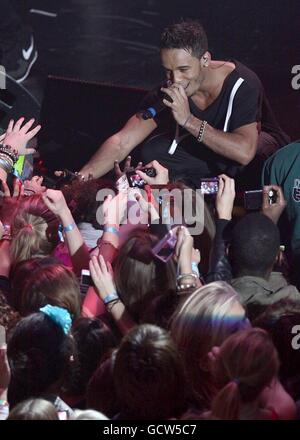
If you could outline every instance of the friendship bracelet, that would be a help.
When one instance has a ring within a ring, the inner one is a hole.
[[[113,293],[106,295],[103,299],[104,304],[107,305],[112,302],[115,301],[119,300],[119,296],[118,296],[117,292],[113,292]]]
[[[106,308],[109,313],[110,313],[113,307],[118,303],[120,303],[120,299],[115,299],[117,300],[112,301],[106,305]]]
[[[204,135],[206,126],[207,125],[207,121],[203,120],[200,126],[199,132],[197,137],[197,141],[200,143],[203,142]]]
[[[107,232],[110,233],[114,234],[118,236],[120,235],[118,234],[120,234],[118,229],[114,227],[108,226],[104,226],[103,233]]]

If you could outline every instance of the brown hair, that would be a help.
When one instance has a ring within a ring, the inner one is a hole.
[[[222,345],[218,356],[214,364],[213,370],[216,381],[221,388],[212,403],[212,415],[220,419],[239,419],[241,404],[254,401],[278,373],[279,365],[278,354],[270,336],[264,330],[256,328],[251,329],[238,332],[230,336]]]
[[[144,309],[148,299],[152,299],[154,295],[171,290],[176,290],[176,275],[175,264],[171,260],[165,264],[160,261],[155,259],[151,252],[151,248],[157,243],[158,238],[145,231],[135,231],[121,247],[115,262],[115,280],[117,289],[127,309],[134,319],[139,320]]]
[[[117,352],[114,367],[114,379],[116,390],[122,409],[122,416],[141,419],[165,419],[178,416],[185,410],[186,400],[186,387],[183,368],[176,346],[166,331],[153,325],[145,324],[133,329],[124,337]]]
[[[18,212],[14,218],[12,225],[12,241],[10,249],[12,260],[12,266],[21,261],[40,255],[46,256],[50,254],[54,247],[58,242],[58,236],[57,232],[58,226],[58,218],[47,208],[40,194],[28,197],[23,197],[19,202]]]
[[[39,310],[39,308],[49,304],[65,308],[69,311],[73,318],[79,317],[81,308],[79,285],[77,279],[72,270],[60,264],[53,258],[36,258],[19,263],[14,269],[12,276],[12,289],[14,306],[23,317]]]

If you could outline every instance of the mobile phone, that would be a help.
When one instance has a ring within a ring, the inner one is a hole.
[[[94,286],[94,283],[90,274],[90,271],[85,269],[81,271],[81,284],[83,285],[90,286]]]
[[[263,200],[263,191],[261,190],[254,190],[250,191],[245,191],[244,196],[244,206],[246,210],[259,210],[262,208]],[[274,189],[270,189],[268,195],[269,204],[271,205],[276,202],[277,198],[277,193]]]
[[[4,326],[0,325],[0,348],[4,346],[5,344],[6,346],[6,330]]]
[[[263,194],[262,190],[253,190],[249,191],[245,191],[244,196],[244,206],[246,210],[260,210],[262,206],[263,198]]]
[[[144,188],[146,184],[145,180],[140,177],[136,172],[135,170],[126,173],[127,179],[130,187],[136,187],[142,189]],[[147,176],[151,177],[155,177],[156,175],[156,170],[152,167],[144,167],[139,170],[143,172],[148,175]]]
[[[217,177],[211,177],[213,178],[209,178],[201,179],[201,183],[200,190],[202,194],[212,195],[217,193],[219,188],[219,178]]]
[[[172,258],[173,254],[174,254],[177,241],[177,236],[175,232],[171,229],[151,250],[153,255],[157,258],[166,263],[168,261]]]

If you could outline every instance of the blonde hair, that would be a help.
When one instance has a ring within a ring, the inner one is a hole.
[[[73,420],[108,420],[108,418],[102,413],[98,411],[92,409],[82,410],[75,409],[74,411],[74,415]]]
[[[232,307],[239,304],[238,295],[232,287],[223,281],[218,281],[206,285],[196,290],[175,312],[172,319],[171,330],[172,337],[176,342],[181,353],[184,363],[187,376],[195,394],[198,399],[204,398],[205,402],[209,405],[216,391],[208,365],[208,354],[212,347],[221,345],[224,340],[232,333],[240,329],[241,326],[245,324],[245,316],[232,314]]]
[[[15,265],[20,262],[38,256],[45,256],[51,253],[53,246],[49,241],[46,234],[46,230],[48,226],[46,220],[42,217],[31,214],[27,212],[22,212],[15,217],[12,229],[12,240],[10,248],[10,251],[12,259],[12,264]]]
[[[231,420],[235,419],[239,419],[241,404],[251,402],[258,398],[263,389],[270,384],[273,378],[278,374],[279,364],[278,354],[269,334],[261,329],[255,328],[239,332],[229,337],[222,345],[218,356],[214,364],[213,370],[216,381],[222,388],[212,402],[212,416],[221,419]]]
[[[7,420],[59,420],[57,412],[54,405],[50,402],[44,399],[40,398],[31,398],[18,403],[10,412]]]

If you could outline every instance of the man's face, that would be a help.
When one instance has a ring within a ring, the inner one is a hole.
[[[180,84],[185,90],[187,96],[190,97],[194,95],[198,90],[204,78],[203,68],[201,68],[201,61],[197,58],[193,56],[187,51],[183,49],[163,49],[161,52],[161,57],[162,65],[165,71],[168,80],[169,80],[173,83]]]

